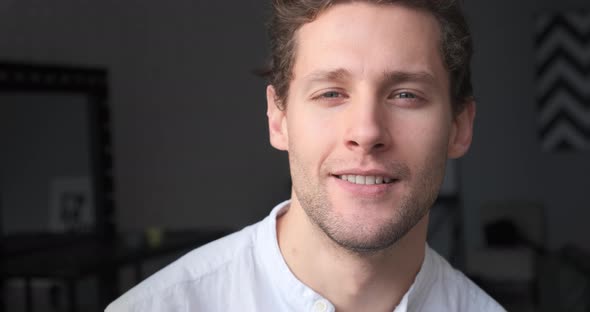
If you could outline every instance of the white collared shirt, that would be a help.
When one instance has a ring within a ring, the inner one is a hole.
[[[279,248],[276,232],[276,218],[286,212],[289,206],[289,200],[276,206],[265,219],[240,231],[195,249],[137,285],[108,306],[105,312],[120,312],[124,311],[143,312],[168,311],[182,312],[197,311],[290,311],[329,312],[335,311],[333,304],[297,279],[285,263]],[[424,261],[412,285],[393,312],[435,312],[506,311],[461,273],[453,269],[445,260],[429,247],[425,245],[426,251]]]

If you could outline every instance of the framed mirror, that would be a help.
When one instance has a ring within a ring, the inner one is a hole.
[[[108,236],[115,232],[113,217],[114,211],[110,122],[108,104],[107,70],[95,68],[0,62],[0,176],[0,229],[3,237],[37,234],[64,234],[75,233]]]

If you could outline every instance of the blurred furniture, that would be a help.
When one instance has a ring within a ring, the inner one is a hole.
[[[572,245],[567,245],[558,251],[549,253],[541,259],[539,267],[539,307],[537,311],[542,312],[564,311],[577,312],[586,312],[590,311],[590,251],[581,249]]]
[[[4,255],[1,261],[1,273],[4,279],[15,278],[25,279],[25,311],[35,311],[31,282],[35,279],[55,279],[65,283],[69,311],[79,311],[76,289],[77,282],[84,278],[92,276],[98,277],[100,282],[98,290],[99,303],[101,310],[110,302],[120,295],[118,288],[118,273],[121,268],[132,265],[135,273],[135,279],[138,284],[143,279],[142,270],[142,264],[149,260],[162,256],[176,254],[199,246],[228,234],[229,230],[211,230],[207,231],[180,231],[163,233],[161,241],[150,246],[146,240],[122,236],[118,236],[113,240],[106,241],[102,238],[85,235],[70,235],[66,237],[62,235],[17,235],[4,238]],[[38,307],[37,311],[45,311],[47,307]]]
[[[537,291],[538,265],[540,257],[544,252],[546,244],[546,228],[544,210],[541,204],[535,202],[519,201],[497,201],[485,203],[480,211],[480,219],[484,232],[485,244],[483,248],[468,250],[466,273],[499,301],[506,300],[527,301],[533,303],[537,301],[538,295]]]

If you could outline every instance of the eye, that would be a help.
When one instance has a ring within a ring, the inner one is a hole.
[[[327,98],[337,98],[342,97],[342,94],[340,92],[334,91],[329,91],[321,94],[320,97]]]
[[[394,95],[394,98],[407,99],[416,99],[417,97],[416,95],[410,92],[401,92]]]
[[[389,99],[391,102],[393,104],[400,107],[415,108],[419,107],[427,103],[427,101],[422,93],[411,90],[398,90],[394,91],[390,94]]]
[[[341,103],[342,101],[346,100],[347,96],[347,94],[343,91],[336,89],[332,89],[328,90],[325,90],[318,92],[310,98],[314,101],[325,103],[332,105],[337,103]]]

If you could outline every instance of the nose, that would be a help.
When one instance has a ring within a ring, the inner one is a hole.
[[[350,150],[362,152],[368,154],[383,151],[389,148],[391,144],[391,138],[388,131],[386,108],[375,100],[365,100],[354,103],[350,108],[348,116],[347,126],[344,139],[346,147]]]

